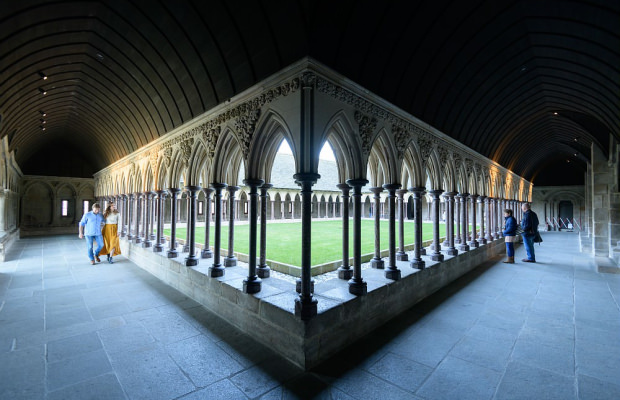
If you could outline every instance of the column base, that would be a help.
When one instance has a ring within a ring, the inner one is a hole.
[[[209,266],[208,272],[209,276],[213,278],[220,277],[224,276],[225,272],[225,268],[220,265],[214,265],[210,267]]]
[[[431,254],[431,257],[430,255],[432,261],[437,261],[441,262],[444,261],[444,255],[440,253],[433,253],[435,254]]]
[[[301,294],[301,278],[297,278],[296,281],[296,292],[299,294]],[[313,278],[310,283],[310,292],[313,293],[314,293],[314,284],[315,282]]]
[[[199,261],[199,259],[195,256],[189,256],[185,258],[185,265],[189,267],[190,266],[194,266],[198,265]]]
[[[295,298],[295,315],[299,317],[303,320],[308,320],[317,315],[318,312],[317,301],[316,299],[311,298],[307,300],[303,300],[300,298]]]
[[[187,253],[189,252],[189,244],[185,244],[182,249],[182,252]]]
[[[458,255],[458,250],[455,248],[450,248],[446,250],[446,254],[452,256]]]
[[[420,255],[427,255],[426,248],[421,248],[420,251]]]
[[[346,268],[342,266],[338,268],[338,278],[344,280],[350,280],[353,276],[353,270],[349,267]]]
[[[485,239],[488,242],[490,242],[494,240],[492,236],[491,235],[487,235]]]
[[[178,252],[175,250],[169,250],[167,253],[167,258],[177,258],[178,256]]]
[[[358,281],[354,279],[352,279],[348,281],[349,287],[349,293],[350,293],[357,296],[362,296],[367,294],[367,282],[366,282],[361,279]]]
[[[213,252],[209,249],[203,249],[201,253],[201,258],[206,259],[212,258],[213,256]]]
[[[141,245],[142,248],[148,248],[152,247],[152,242],[149,240],[145,240],[147,241],[143,241]]]
[[[163,252],[164,247],[162,246],[164,245],[156,244],[157,245],[153,246],[153,252]]]
[[[150,240],[152,241],[156,240],[156,236],[155,234],[151,234],[150,236]]]
[[[126,233],[125,232],[121,232],[120,237],[125,237],[126,235]]]
[[[465,244],[461,244],[458,249],[458,250],[463,251],[469,251],[470,249],[469,245]]]
[[[419,269],[421,270],[425,268],[425,261],[421,260],[414,260],[410,261],[410,266],[413,268]]]
[[[401,278],[401,271],[398,269],[394,267],[393,267],[385,270],[385,276],[387,279],[396,280],[400,280]]]
[[[479,246],[479,242],[474,240],[475,241],[470,241],[469,245],[471,249],[472,248],[478,248]]]
[[[487,243],[487,240],[485,238],[481,238],[480,240],[479,238],[479,244],[484,245],[488,244]]]
[[[136,244],[140,244],[142,241],[143,240],[139,237],[135,237],[134,239],[134,243]]]
[[[257,276],[260,278],[269,278],[270,276],[270,267],[267,265],[262,265],[257,267]]]
[[[224,258],[224,267],[230,267],[237,266],[237,258],[233,256],[226,256],[228,257]]]
[[[134,235],[132,235],[130,234],[126,236],[129,241],[132,241],[134,239]]]
[[[375,269],[384,269],[384,261],[381,259],[373,258],[371,261],[371,267]]]
[[[399,261],[408,261],[408,254],[404,252],[397,252],[396,255],[396,260]]]
[[[255,278],[250,280],[246,279],[243,282],[243,292],[249,294],[254,294],[260,292],[261,290],[262,283],[260,278]]]
[[[444,247],[449,247],[449,243],[447,239],[443,241],[441,245]]]

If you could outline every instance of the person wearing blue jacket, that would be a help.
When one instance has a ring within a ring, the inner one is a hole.
[[[521,221],[522,234],[525,249],[528,257],[522,260],[523,262],[536,263],[534,248],[534,240],[538,231],[539,221],[537,215],[531,209],[531,205],[528,203],[522,203],[523,218]]]
[[[92,205],[92,211],[85,213],[82,218],[79,224],[79,239],[86,237],[87,250],[87,254],[90,260],[91,265],[95,265],[95,261],[100,262],[99,254],[104,244],[102,233],[102,226],[104,219],[100,212],[100,206],[97,202]],[[93,252],[93,246],[96,242],[96,246]]]
[[[505,209],[504,212],[505,222],[505,226],[503,231],[503,235],[505,238],[507,259],[503,262],[505,263],[514,264],[514,243],[516,239],[517,223],[516,219],[513,216],[513,210],[509,209]]]

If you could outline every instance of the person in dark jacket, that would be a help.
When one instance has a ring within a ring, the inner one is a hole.
[[[524,262],[536,263],[534,248],[534,241],[536,234],[538,230],[539,221],[537,215],[532,211],[529,203],[522,203],[522,209],[524,213],[521,222],[521,227],[523,231],[522,236],[527,255],[527,258],[522,260]]]
[[[514,264],[514,243],[516,238],[517,222],[513,215],[513,209],[504,209],[505,224],[503,234],[505,238],[507,259],[502,262],[507,263]]]

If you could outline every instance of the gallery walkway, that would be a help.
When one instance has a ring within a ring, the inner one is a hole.
[[[539,263],[507,265],[496,260],[480,267],[312,371],[305,374],[189,299],[121,257],[112,265],[104,263],[91,267],[86,259],[83,241],[74,236],[20,239],[7,262],[0,264],[0,399],[276,399],[307,398],[330,399],[620,399],[620,275],[596,273],[591,259],[579,253],[576,233],[544,232],[544,244],[536,249]],[[523,258],[524,249],[517,249],[517,258]]]

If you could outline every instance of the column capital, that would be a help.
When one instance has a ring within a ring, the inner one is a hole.
[[[188,185],[187,187],[186,185],[184,189],[189,192],[190,192],[191,195],[195,195],[198,190],[199,192],[202,188],[200,186],[192,185]]]
[[[155,191],[158,196],[164,196],[164,198],[167,194],[167,190],[161,189]]]
[[[456,192],[444,192],[443,195],[445,197],[451,198],[455,197],[458,193]]]
[[[209,187],[204,187],[203,189],[202,187],[202,190],[205,194],[208,198],[214,191],[215,190]]]
[[[351,188],[348,184],[344,183],[341,183],[336,185],[337,188],[343,191],[344,194],[345,190],[348,194],[348,192]]]
[[[408,190],[406,189],[398,189],[397,191],[396,189],[396,193],[400,198],[404,197],[404,195],[408,193]]]
[[[465,193],[467,192],[463,193],[460,193],[456,196],[459,197],[468,197],[469,195],[469,193]]]
[[[230,194],[231,196],[234,195],[235,192],[241,188],[237,186],[228,186],[224,189],[227,190]]]
[[[293,175],[293,177],[298,185],[300,185],[305,182],[309,182],[312,184],[316,183],[317,180],[320,179],[320,175],[317,173],[308,172],[306,173],[297,173]]]
[[[379,194],[384,191],[383,187],[370,187],[369,190],[376,195],[373,197],[379,197]]]
[[[264,180],[260,179],[246,179],[242,182],[247,186],[248,186],[252,188],[257,188],[264,184],[265,183]]]
[[[273,187],[273,184],[269,183],[263,183],[260,187],[260,189],[264,190],[266,194],[266,192],[267,190]]]
[[[409,190],[415,194],[417,194],[415,193],[421,194],[426,191],[426,188],[424,187],[410,187]]]
[[[439,198],[439,196],[445,192],[441,189],[434,189],[436,190],[431,190],[427,192],[435,198]]]
[[[168,188],[167,190],[170,194],[174,196],[174,195],[178,194],[181,190],[182,189],[176,188]]]
[[[360,188],[366,185],[369,181],[365,179],[360,178],[358,179],[350,179],[345,182],[351,187],[354,188]]]
[[[384,184],[383,187],[385,190],[390,191],[395,191],[401,188],[402,185],[400,184],[393,183],[391,184]]]
[[[469,197],[474,200],[478,198],[479,196],[476,194],[470,194]]]
[[[227,184],[225,183],[212,183],[211,186],[216,190],[221,190],[226,188],[227,186]]]

